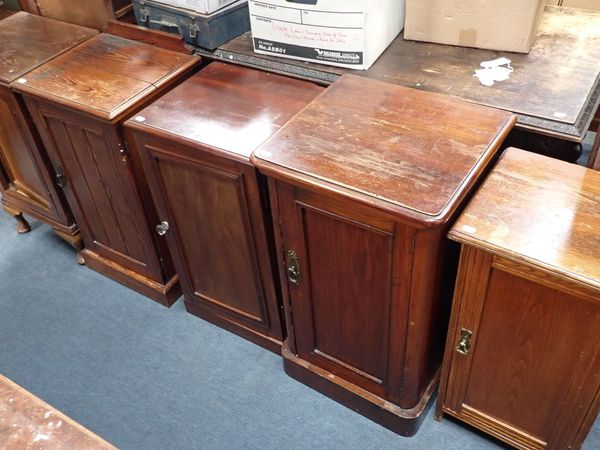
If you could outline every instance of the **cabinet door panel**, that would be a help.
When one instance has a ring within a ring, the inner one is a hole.
[[[490,430],[501,430],[505,437],[509,429],[513,440],[529,448],[566,448],[571,444],[568,440],[588,412],[600,381],[600,340],[600,308],[591,301],[535,283],[497,268],[491,268],[488,279],[477,282],[487,286],[476,299],[477,305],[462,308],[458,320],[458,330],[464,328],[472,330],[471,349],[466,356],[453,351],[451,375],[447,395],[451,409],[458,415],[473,423],[481,423]],[[454,348],[458,338],[455,333]]]
[[[312,324],[314,328],[314,343],[306,342],[307,348],[319,355],[338,363],[358,370],[381,383],[385,378],[388,345],[391,274],[392,235],[387,233],[306,207],[302,207],[303,221],[308,259],[306,266],[311,284]]]
[[[284,248],[299,253],[301,284],[288,283],[289,293],[294,320],[296,349],[298,356],[345,378],[379,395],[389,392],[391,380],[397,380],[403,348],[394,349],[396,355],[392,357],[389,342],[403,335],[403,320],[392,320],[393,315],[403,308],[398,305],[409,302],[409,298],[400,298],[398,285],[411,282],[392,275],[406,272],[395,266],[400,263],[394,260],[396,233],[394,223],[389,221],[382,230],[382,219],[373,215],[372,220],[365,220],[364,216],[347,217],[327,209],[328,201],[320,202],[299,190],[280,188],[279,193]]]
[[[252,225],[247,207],[244,174],[215,168],[197,163],[187,163],[180,160],[157,157],[155,161],[162,185],[162,193],[169,210],[169,218],[177,232],[181,245],[186,273],[188,274],[192,295],[201,301],[251,321],[268,326],[268,318],[254,249]]]
[[[6,88],[0,86],[0,160],[3,164],[6,178],[6,189],[11,188],[11,195],[17,196],[24,212],[38,213],[65,226],[70,226],[70,221],[59,199],[54,187],[52,178],[43,154],[37,154],[43,150],[38,149],[35,139],[32,135],[22,111],[21,106],[13,94]],[[28,207],[34,211],[28,211]]]
[[[4,98],[0,97],[0,149],[6,165],[7,171],[10,175],[11,182],[17,189],[34,198],[42,204],[45,208],[49,208],[49,204],[48,193],[44,183],[38,171],[36,163],[29,147],[24,138],[20,132],[19,127],[11,111],[10,105],[6,102]]]
[[[55,151],[55,157],[67,176],[68,185],[65,191],[82,230],[82,234],[87,248],[140,274],[158,280],[162,278],[160,265],[154,253],[154,245],[128,161],[119,151],[119,138],[117,132],[113,127],[79,115],[65,113],[40,107],[38,117]]]

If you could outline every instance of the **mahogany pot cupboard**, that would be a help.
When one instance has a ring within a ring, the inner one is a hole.
[[[445,412],[489,433],[519,449],[579,449],[600,410],[600,172],[515,149],[508,149],[469,205],[450,231],[450,238],[462,244],[461,260],[445,354],[438,405],[438,417]]]
[[[289,375],[400,434],[414,435],[425,414],[438,379],[457,257],[445,238],[450,221],[463,206],[484,173],[492,163],[503,140],[516,121],[511,114],[438,95],[347,75],[330,87],[255,152],[251,160],[269,180],[280,270],[288,335],[283,347],[284,367]]]
[[[19,12],[0,21],[0,103],[0,187],[3,191],[2,202],[4,209],[18,220],[18,232],[23,233],[30,231],[30,227],[23,215],[24,213],[52,226],[57,234],[79,248],[81,240],[79,232],[62,192],[58,187],[54,172],[47,154],[20,96],[9,89],[10,83],[16,81],[26,73],[79,44],[95,36],[97,31],[22,12]]]
[[[268,73],[215,62],[178,86],[128,121],[125,126],[130,147],[142,163],[158,212],[157,231],[165,237],[174,260],[183,288],[187,310],[253,341],[279,354],[284,333],[278,279],[276,273],[270,214],[266,181],[249,162],[250,154],[324,89],[314,84]]]
[[[171,305],[180,295],[180,286],[167,249],[148,224],[156,223],[158,216],[151,200],[144,174],[136,161],[130,157],[122,129],[122,122],[187,76],[200,60],[195,57],[106,34],[100,34],[11,83],[11,87],[22,94],[28,109],[47,149],[61,187],[66,196],[82,235],[85,248],[79,254],[88,266],[166,305]]]

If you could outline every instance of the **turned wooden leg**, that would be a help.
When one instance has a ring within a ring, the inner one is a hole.
[[[76,260],[79,265],[86,265],[85,260],[81,251],[79,251],[76,256]]]
[[[14,216],[17,221],[17,225],[16,230],[18,234],[23,234],[27,233],[31,231],[31,227],[30,225],[21,213],[18,214]]]
[[[31,226],[20,211],[9,208],[5,206],[4,208],[6,212],[14,217],[17,221],[16,230],[18,234],[23,234],[27,233],[31,231]]]
[[[81,255],[81,251],[83,248],[83,242],[80,233],[76,233],[75,235],[68,234],[55,229],[55,233],[62,239],[69,243],[77,252],[76,260],[79,265],[85,265],[84,257]]]

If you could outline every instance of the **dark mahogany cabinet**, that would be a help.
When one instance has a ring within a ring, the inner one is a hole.
[[[574,165],[515,149],[508,149],[467,208],[450,231],[450,238],[462,244],[461,260],[444,361],[438,405],[438,418],[444,412],[462,420],[520,449],[579,449],[600,410],[600,173]]]
[[[274,264],[271,225],[266,181],[249,162],[250,154],[310,101],[324,89],[313,84],[258,71],[220,63],[213,63],[127,121],[126,127],[130,148],[142,162],[159,214],[157,231],[164,236],[172,253],[183,288],[187,310],[278,353],[281,349],[283,334],[281,303]]]
[[[455,252],[445,237],[450,220],[455,216],[492,160],[515,119],[508,113],[461,102],[445,97],[351,76],[343,76],[256,151],[251,160],[269,179],[283,289],[288,337],[282,348],[286,373],[402,435],[413,435],[423,419],[438,380],[456,262]]]
[[[149,224],[154,224],[157,218],[144,176],[130,156],[122,132],[122,121],[186,76],[198,62],[197,58],[106,34],[101,34],[15,81],[11,86],[23,94],[26,104],[47,148],[57,175],[57,180],[66,196],[82,234],[85,248],[79,253],[88,266],[166,305],[171,305],[181,293],[168,252]]]
[[[81,241],[78,230],[62,193],[59,188],[45,149],[20,97],[9,88],[9,84],[25,74],[71,48],[95,36],[97,31],[40,17],[22,11],[0,21],[0,115],[0,184],[3,191],[2,203],[5,210],[18,219],[18,232],[28,232],[30,228],[23,214],[33,217],[52,226],[58,235],[78,247]]]

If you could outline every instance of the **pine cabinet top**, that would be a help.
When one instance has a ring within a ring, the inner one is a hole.
[[[23,12],[19,12],[0,21],[0,82],[8,84],[67,50],[97,35],[99,31]]]

